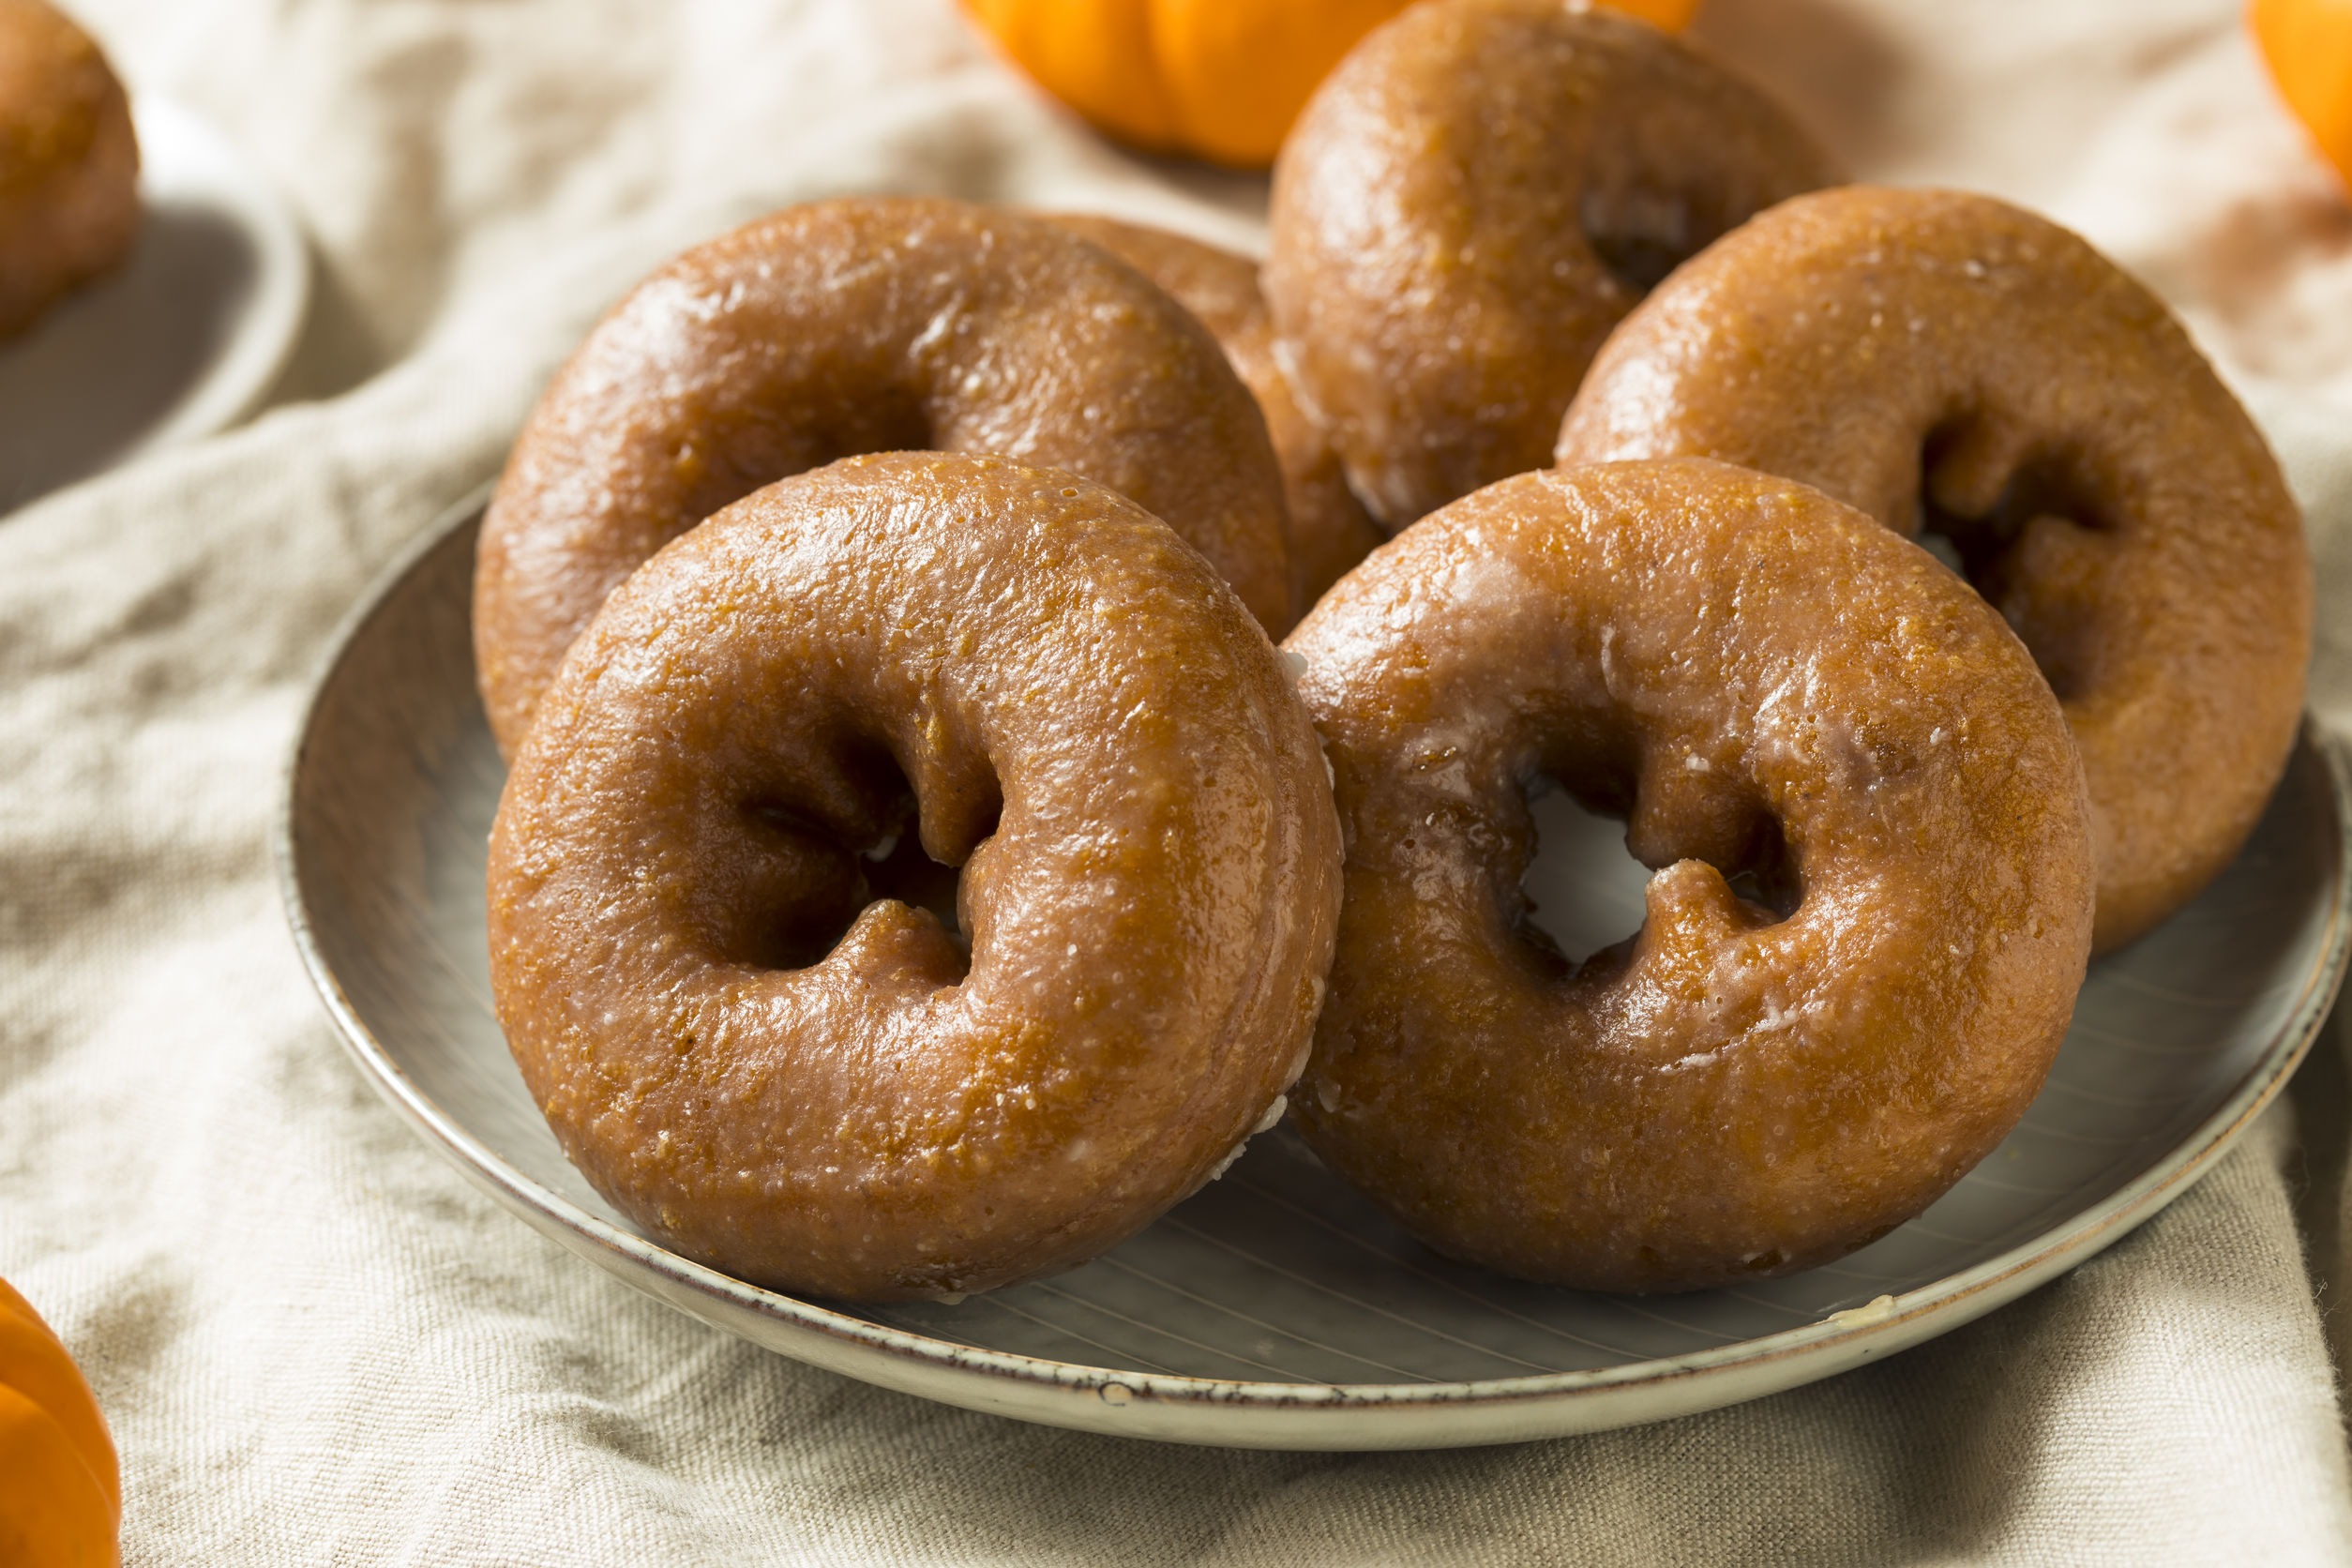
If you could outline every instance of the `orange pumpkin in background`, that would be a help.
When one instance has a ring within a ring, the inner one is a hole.
[[[1108,135],[1148,150],[1193,155],[1232,166],[1257,168],[1270,164],[1292,121],[1323,77],[1364,35],[1406,8],[1410,0],[964,0],[968,9],[1013,59],[1048,91]],[[1699,0],[1604,0],[1611,7],[1669,30],[1680,30],[1696,8]]]
[[[95,1398],[62,1342],[18,1292],[0,1280],[0,1562],[14,1568],[98,1568],[117,1563],[120,1486],[116,1455]]]
[[[2255,39],[2284,98],[2343,179],[2352,185],[2352,0],[2253,0],[2249,19]]]

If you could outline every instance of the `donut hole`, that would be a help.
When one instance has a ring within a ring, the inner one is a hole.
[[[1645,296],[1682,264],[1755,214],[1758,193],[1730,174],[1715,148],[1721,127],[1709,115],[1627,114],[1624,135],[1595,150],[1577,200],[1577,224],[1590,249],[1614,279],[1635,299]]]
[[[1623,815],[1588,806],[1549,773],[1530,778],[1523,788],[1536,837],[1535,852],[1519,883],[1528,902],[1520,924],[1544,967],[1563,972],[1636,936],[1643,923],[1650,869],[1633,856],[1626,845]]]
[[[822,962],[871,905],[892,901],[930,914],[949,940],[957,964],[956,983],[969,972],[971,937],[961,917],[962,868],[934,859],[924,845],[922,806],[916,791],[889,754],[878,748],[846,759],[840,768],[855,808],[846,813],[769,794],[748,798],[738,807],[771,870],[750,900],[757,908],[724,944],[728,959],[758,967],[800,970]],[[991,774],[981,797],[954,802],[954,837],[974,848],[994,833],[1003,802]]]
[[[958,901],[962,880],[960,868],[934,860],[924,848],[919,831],[912,824],[862,852],[869,902],[895,900],[929,912],[969,955],[970,939],[960,921]]]
[[[822,960],[852,923],[864,903],[853,859],[836,831],[786,801],[760,798],[740,806],[750,851],[743,865],[724,867],[729,880],[736,883],[725,902],[727,914],[713,942],[718,957],[755,968],[787,970],[807,968]]]
[[[1950,420],[1930,432],[1922,452],[1919,514],[1921,542],[1964,578],[2010,622],[2058,699],[2069,701],[2082,695],[2088,683],[2088,618],[2035,613],[2039,596],[2028,583],[2025,561],[2036,535],[2053,530],[2111,535],[2115,522],[2085,475],[2082,462],[2063,452],[2037,448],[2003,465],[1997,437],[1978,419]]]
[[[1579,223],[1587,245],[1609,275],[1635,299],[1646,295],[1684,261],[1715,236],[1716,227],[1706,223],[1691,197],[1643,184],[1595,184],[1588,187],[1579,203]]]
[[[1645,232],[1636,226],[1619,229],[1603,227],[1588,215],[1585,225],[1586,239],[1606,270],[1634,298],[1644,297],[1696,250],[1675,236]]]
[[[1760,927],[1793,916],[1803,900],[1800,870],[1777,818],[1760,805],[1727,796],[1685,833],[1669,832],[1648,859],[1634,853],[1626,823],[1633,798],[1621,778],[1597,786],[1572,787],[1551,773],[1532,776],[1522,789],[1536,838],[1535,851],[1519,885],[1527,902],[1519,925],[1542,968],[1561,975],[1626,945],[1639,933],[1646,914],[1648,884],[1655,869],[1691,858],[1714,866]],[[1647,820],[1653,838],[1659,831],[1655,814]]]
[[[1731,890],[1755,910],[1768,914],[1773,924],[1794,915],[1804,899],[1800,868],[1777,817],[1758,808],[1747,848],[1730,866],[1719,866]]]

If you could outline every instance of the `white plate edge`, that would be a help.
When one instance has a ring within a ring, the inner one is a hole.
[[[133,118],[142,156],[141,200],[182,201],[224,212],[256,246],[255,289],[228,344],[175,414],[110,460],[109,467],[225,430],[252,411],[291,360],[309,307],[311,286],[309,253],[299,225],[278,189],[229,139],[204,117],[165,96],[144,92],[133,100]]]

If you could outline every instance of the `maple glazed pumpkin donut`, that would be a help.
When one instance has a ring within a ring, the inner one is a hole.
[[[119,264],[136,237],[141,213],[137,186],[139,157],[127,95],[94,40],[43,0],[0,0],[0,339],[23,329],[61,294]]]
[[[1152,279],[1200,320],[1222,345],[1239,376],[1257,398],[1283,472],[1289,517],[1294,602],[1303,611],[1386,536],[1348,487],[1344,473],[1324,431],[1302,409],[1274,356],[1271,320],[1259,282],[1258,264],[1246,257],[1166,230],[1092,215],[1053,214],[1050,220],[1112,252]]]
[[[561,657],[610,591],[668,539],[764,483],[855,453],[912,448],[989,451],[1071,470],[1114,488],[1166,521],[1226,577],[1254,615],[1278,635],[1292,620],[1281,475],[1257,407],[1205,329],[1174,301],[1095,248],[1035,218],[937,199],[843,199],[787,209],[683,254],[641,284],[598,325],[552,383],[520,435],[482,526],[474,628],[480,685],[500,746],[511,754]]]
[[[1613,325],[1668,268],[1767,205],[1836,178],[1831,160],[1759,90],[1651,26],[1564,0],[1427,0],[1370,35],[1320,86],[1285,145],[1274,173],[1271,251],[1263,279],[1286,366],[1308,411],[1328,430],[1356,494],[1391,531],[1485,483],[1546,464],[1559,424],[1587,364]]]
[[[866,1301],[981,1289],[1075,1264],[1113,1244],[1204,1183],[1254,1130],[1271,1123],[1305,1059],[1337,919],[1339,835],[1316,736],[1273,645],[1203,560],[1133,502],[1075,475],[969,454],[901,453],[852,460],[762,489],[667,547],[615,593],[567,658],[515,761],[492,831],[489,880],[490,968],[499,1016],[535,1100],[590,1182],[669,1246],[744,1278],[781,1289]],[[878,885],[901,833],[963,875],[951,907],[970,940]]]
[[[1535,472],[1476,491],[1385,545],[1322,600],[1285,644],[1307,661],[1301,689],[1327,746],[1348,848],[1340,936],[1314,1057],[1292,1096],[1302,1132],[1324,1160],[1439,1250],[1533,1280],[1621,1291],[1697,1288],[1813,1266],[1868,1242],[1925,1207],[1998,1143],[2035,1094],[2065,1033],[2090,944],[2092,885],[2085,785],[2058,705],[2013,633],[1931,556],[1816,490],[1720,463],[1684,460]],[[1628,816],[1628,848],[1654,870],[1638,937],[1574,966],[1530,927],[1521,881],[1537,848],[1525,792],[1538,775],[1554,777],[1590,807]]]
[[[2187,902],[2236,854],[2265,807],[2298,732],[2311,638],[2314,584],[2299,511],[2262,438],[2160,301],[2074,234],[1987,196],[1857,187],[1801,198],[1760,218],[1681,270],[1624,324],[1596,363],[1559,438],[1561,461],[1695,453],[1806,481],[1908,535],[1929,526],[1949,536],[1969,578],[2019,631],[2063,701],[2089,781],[2100,868],[2098,948],[2118,947]]]

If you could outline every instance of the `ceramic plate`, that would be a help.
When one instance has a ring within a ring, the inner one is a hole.
[[[2347,953],[2344,781],[2325,751],[2304,743],[2247,850],[2194,906],[2127,952],[2095,965],[2049,1084],[2006,1143],[1922,1216],[1836,1265],[1738,1289],[1670,1297],[1614,1298],[1525,1285],[1445,1260],[1415,1244],[1334,1179],[1285,1129],[1261,1137],[1223,1178],[1107,1256],[1056,1278],[949,1304],[858,1308],[773,1294],[683,1259],[634,1231],[566,1164],[510,1062],[488,1002],[483,894],[485,842],[503,773],[475,693],[467,616],[478,503],[438,527],[352,619],[315,692],[291,768],[279,859],[291,920],[309,969],[357,1062],[397,1108],[490,1192],[547,1235],[678,1308],[785,1354],[909,1393],[1026,1419],[1139,1437],[1244,1446],[1347,1449],[1490,1443],[1607,1427],[1699,1410],[1778,1391],[1887,1355],[1988,1312],[2115,1241],[2185,1189],[2278,1091],[2316,1033]],[[1582,817],[1557,796],[1537,803],[1543,854],[1529,882],[1572,954],[1627,935],[1639,919],[1641,880],[1615,825]]]
[[[307,250],[293,219],[268,182],[206,123],[166,100],[147,97],[134,110],[142,158],[143,228],[130,257],[120,271],[68,297],[21,337],[0,343],[0,513],[140,453],[214,433],[248,413],[282,369],[303,319],[309,287]]]

